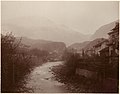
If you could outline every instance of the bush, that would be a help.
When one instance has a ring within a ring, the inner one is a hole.
[[[16,86],[25,75],[30,72],[33,66],[31,60],[31,56],[26,53],[27,52],[21,51],[21,48],[23,48],[23,45],[20,44],[21,40],[20,38],[20,40],[16,40],[16,38],[11,34],[13,33],[8,33],[10,34],[2,35],[1,36],[1,54],[2,56],[1,61],[2,59],[1,65],[2,65],[1,69],[2,81],[2,92],[14,92],[13,89],[15,90]]]
[[[30,50],[30,54],[38,57],[39,58],[46,58],[48,55],[49,54],[48,51],[42,50],[40,50],[36,48]]]
[[[66,73],[70,76],[73,76],[74,75],[79,62],[80,58],[79,54],[75,53],[69,52],[66,51],[64,55],[65,65],[66,66],[66,70],[68,70],[68,73]]]

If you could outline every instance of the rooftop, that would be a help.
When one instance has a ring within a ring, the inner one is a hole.
[[[104,42],[108,42],[107,38],[106,40],[103,41],[93,46],[96,47],[94,48],[101,46]]]

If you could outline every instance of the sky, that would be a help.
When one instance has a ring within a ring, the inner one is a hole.
[[[68,26],[69,27],[81,33],[86,34],[92,34],[101,26],[117,20],[118,20],[119,13],[118,11],[119,7],[119,3],[116,1],[96,1],[85,1],[87,2],[79,1],[8,1],[4,1],[1,3],[2,9],[2,20],[9,19],[11,19],[30,16],[35,17],[46,17],[57,23]]]

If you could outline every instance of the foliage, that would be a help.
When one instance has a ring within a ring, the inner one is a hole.
[[[37,56],[38,58],[43,57],[47,57],[49,53],[47,53],[49,52],[44,50],[40,50],[36,48],[34,50],[33,48],[30,52],[30,54]]]
[[[65,61],[66,70],[68,70],[67,75],[70,75],[68,76],[74,75],[79,61],[80,59],[80,58],[79,54],[66,51],[64,54],[64,57],[63,57]]]
[[[1,69],[2,73],[1,71],[2,77],[2,92],[14,92],[13,89],[15,90],[15,88],[17,84],[23,77],[24,76],[31,71],[31,70],[33,66],[31,60],[31,56],[26,53],[27,52],[21,51],[21,48],[23,48],[21,44],[20,46],[21,39],[17,41],[15,37],[11,34],[13,33],[9,33],[5,35],[1,35],[1,47],[2,45],[1,50],[2,57],[1,60],[2,60],[1,65],[2,65]]]

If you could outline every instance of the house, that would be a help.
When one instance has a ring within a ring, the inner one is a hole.
[[[84,61],[80,62],[80,65],[79,63],[76,69],[76,74],[81,75],[79,76],[83,76],[87,78],[91,78],[96,79],[97,77],[97,75],[99,79],[100,78],[105,74],[105,77],[107,74],[107,77],[114,78],[118,78],[118,73],[119,69],[118,71],[119,63],[119,23],[116,23],[115,29],[114,27],[111,31],[111,32],[108,33],[109,37],[109,39],[106,39],[97,43],[97,44],[93,46],[94,47],[87,50],[83,51],[85,50],[82,50],[82,56],[84,57],[86,55],[91,56],[97,54],[102,57],[102,60],[100,60],[100,66],[98,61],[97,63],[99,64],[95,64],[92,59],[92,62],[83,60]],[[102,62],[103,64],[103,66],[101,66],[101,62],[101,61],[105,61],[106,62]],[[108,69],[105,73],[104,68],[105,69],[108,68]],[[98,75],[100,74],[101,75],[103,75],[100,77]],[[105,63],[107,62],[108,64]],[[106,66],[107,64],[107,68]],[[102,73],[101,71],[102,69]],[[109,69],[109,73],[108,71]]]
[[[108,58],[109,56],[109,47],[106,47],[104,48],[100,50],[99,49],[100,56]]]
[[[108,45],[108,40],[106,39],[97,44],[93,47],[95,52],[95,54],[99,55],[100,57],[100,52],[101,50],[106,48],[107,47],[108,47],[107,43]]]
[[[111,31],[111,32],[108,33],[109,37],[109,44],[108,42],[109,50],[109,63],[116,62],[114,61],[119,61],[119,23],[116,23],[115,29],[114,27]]]
[[[107,43],[108,45],[108,39],[102,38],[100,38],[102,39],[94,43],[91,47],[84,51],[85,54],[89,56],[98,55],[100,56],[100,52],[98,52],[108,46]]]
[[[116,26],[111,30],[112,31],[108,33],[109,37],[108,42],[107,40],[104,44],[106,45],[100,46],[100,44],[95,46],[97,49],[100,49],[95,51],[99,51],[100,56],[104,57],[105,59],[106,57],[106,61],[110,63],[119,62],[119,23],[116,23]],[[99,45],[100,47],[98,47]],[[99,48],[101,47],[101,49]]]

